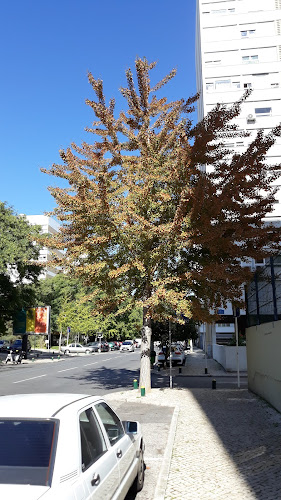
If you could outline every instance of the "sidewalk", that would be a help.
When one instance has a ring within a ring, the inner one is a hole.
[[[169,430],[157,431],[152,422],[148,428],[143,426],[144,438],[147,445],[145,458],[148,468],[146,472],[146,480],[150,487],[149,492],[146,487],[137,496],[137,500],[226,500],[281,500],[280,478],[281,474],[281,415],[260,399],[245,389],[168,389],[154,389],[143,397],[135,390],[107,395],[108,404],[119,402],[127,403],[128,408],[137,405],[139,415],[149,412],[157,406],[174,408]],[[183,367],[185,375],[200,375],[205,362],[203,351],[198,349],[187,355],[187,366]],[[225,374],[224,370],[214,360],[208,360],[208,372],[213,376]],[[166,443],[165,451],[160,460],[154,445],[157,440]],[[155,486],[151,480],[154,471],[157,477]],[[155,439],[154,432],[159,432]]]

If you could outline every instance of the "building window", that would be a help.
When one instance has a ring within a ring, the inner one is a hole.
[[[216,14],[214,15],[220,14],[233,13],[235,12],[235,8],[227,8],[229,9],[224,8],[222,9],[217,9],[211,10],[211,14]]]
[[[244,83],[244,85],[243,85],[245,89],[251,89],[252,87],[252,83]]]
[[[258,62],[258,55],[253,55],[249,56],[243,56],[242,58],[242,62],[245,63],[254,63]]]
[[[240,82],[232,82],[232,87],[240,89]]]
[[[224,80],[217,80],[215,83],[215,88],[218,90],[222,90],[227,89],[231,87],[231,81],[230,79]]]
[[[242,39],[243,38],[247,37],[252,36],[254,35],[256,30],[243,30],[241,31],[240,31]]]
[[[211,13],[214,14],[224,14],[228,11],[225,9],[217,9],[215,10],[211,10]]]
[[[214,83],[206,83],[206,90],[209,91],[213,90],[214,88]]]
[[[272,112],[272,108],[270,107],[265,107],[261,108],[255,108],[255,114],[258,116],[271,116]]]

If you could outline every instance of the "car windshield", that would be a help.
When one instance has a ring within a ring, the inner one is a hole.
[[[56,439],[55,440],[57,424],[55,420],[51,420],[4,419],[0,418],[0,425],[1,440],[0,453],[0,483],[5,484],[26,484],[47,486],[51,484],[51,476]]]
[[[130,341],[127,341],[123,342],[123,345],[132,345],[132,342]]]

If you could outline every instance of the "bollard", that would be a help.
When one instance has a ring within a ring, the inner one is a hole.
[[[216,389],[216,381],[214,378],[212,381],[212,389]]]
[[[138,389],[138,383],[137,379],[134,379],[133,383],[133,387],[134,389]]]
[[[34,356],[32,359],[32,362],[34,362]]]
[[[60,355],[58,355],[58,360],[60,360]]]
[[[158,373],[161,369],[161,366],[159,365],[157,365],[157,367]]]
[[[141,388],[141,396],[145,396],[145,388],[143,385]]]
[[[52,356],[51,358],[52,362],[54,359]]]
[[[179,368],[179,374],[183,373],[182,372],[182,368],[180,366]]]
[[[206,367],[205,369],[205,374],[209,373],[208,372],[208,369]]]

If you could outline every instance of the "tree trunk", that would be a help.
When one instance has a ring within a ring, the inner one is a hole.
[[[151,319],[146,317],[146,308],[143,308],[143,320],[142,337],[141,354],[140,373],[139,388],[144,387],[146,392],[151,392],[151,375],[150,354],[150,350],[152,330],[151,325]]]

